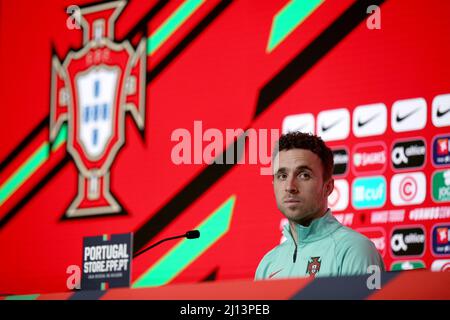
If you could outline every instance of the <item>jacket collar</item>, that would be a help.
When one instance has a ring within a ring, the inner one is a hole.
[[[328,209],[324,216],[313,220],[309,226],[303,226],[295,223],[295,227],[297,232],[298,238],[298,245],[300,245],[320,240],[326,237],[337,229],[342,226],[332,214],[330,209]],[[283,234],[288,240],[294,241],[291,232],[289,222],[283,227]]]

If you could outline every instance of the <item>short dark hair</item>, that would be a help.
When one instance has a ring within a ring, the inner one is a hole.
[[[319,136],[314,135],[310,133],[305,133],[298,131],[294,132],[291,132],[281,135],[280,138],[276,144],[273,153],[273,158],[274,160],[279,151],[289,150],[294,149],[303,149],[308,150],[312,152],[318,156],[321,160],[323,169],[323,178],[325,182],[332,177],[333,170],[334,164],[333,154],[331,150]]]

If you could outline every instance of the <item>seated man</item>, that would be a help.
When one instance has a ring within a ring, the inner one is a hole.
[[[337,276],[360,275],[368,273],[368,267],[372,265],[378,266],[380,271],[384,271],[384,265],[381,257],[374,245],[369,239],[357,232],[340,224],[333,215],[327,204],[328,196],[333,192],[334,182],[332,178],[333,166],[333,156],[332,152],[319,137],[299,132],[293,132],[281,136],[273,153],[274,172],[273,179],[274,192],[278,208],[289,221],[283,231],[286,241],[277,246],[266,254],[258,266],[255,276],[255,280],[274,278],[282,278],[312,276]]]

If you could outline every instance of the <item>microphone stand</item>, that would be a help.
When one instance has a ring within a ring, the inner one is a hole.
[[[185,237],[189,239],[196,238],[200,237],[198,231],[194,230],[195,231],[189,231],[185,234],[168,238],[163,239],[156,243],[140,251],[133,255],[133,259],[137,257],[143,253],[160,244],[166,241],[172,240]],[[192,232],[197,232],[193,235],[192,237]]]

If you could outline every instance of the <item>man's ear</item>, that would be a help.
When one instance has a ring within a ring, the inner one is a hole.
[[[334,180],[335,179],[331,178],[326,182],[326,187],[325,185],[326,190],[324,191],[326,191],[326,195],[328,196],[333,192],[334,188]]]

